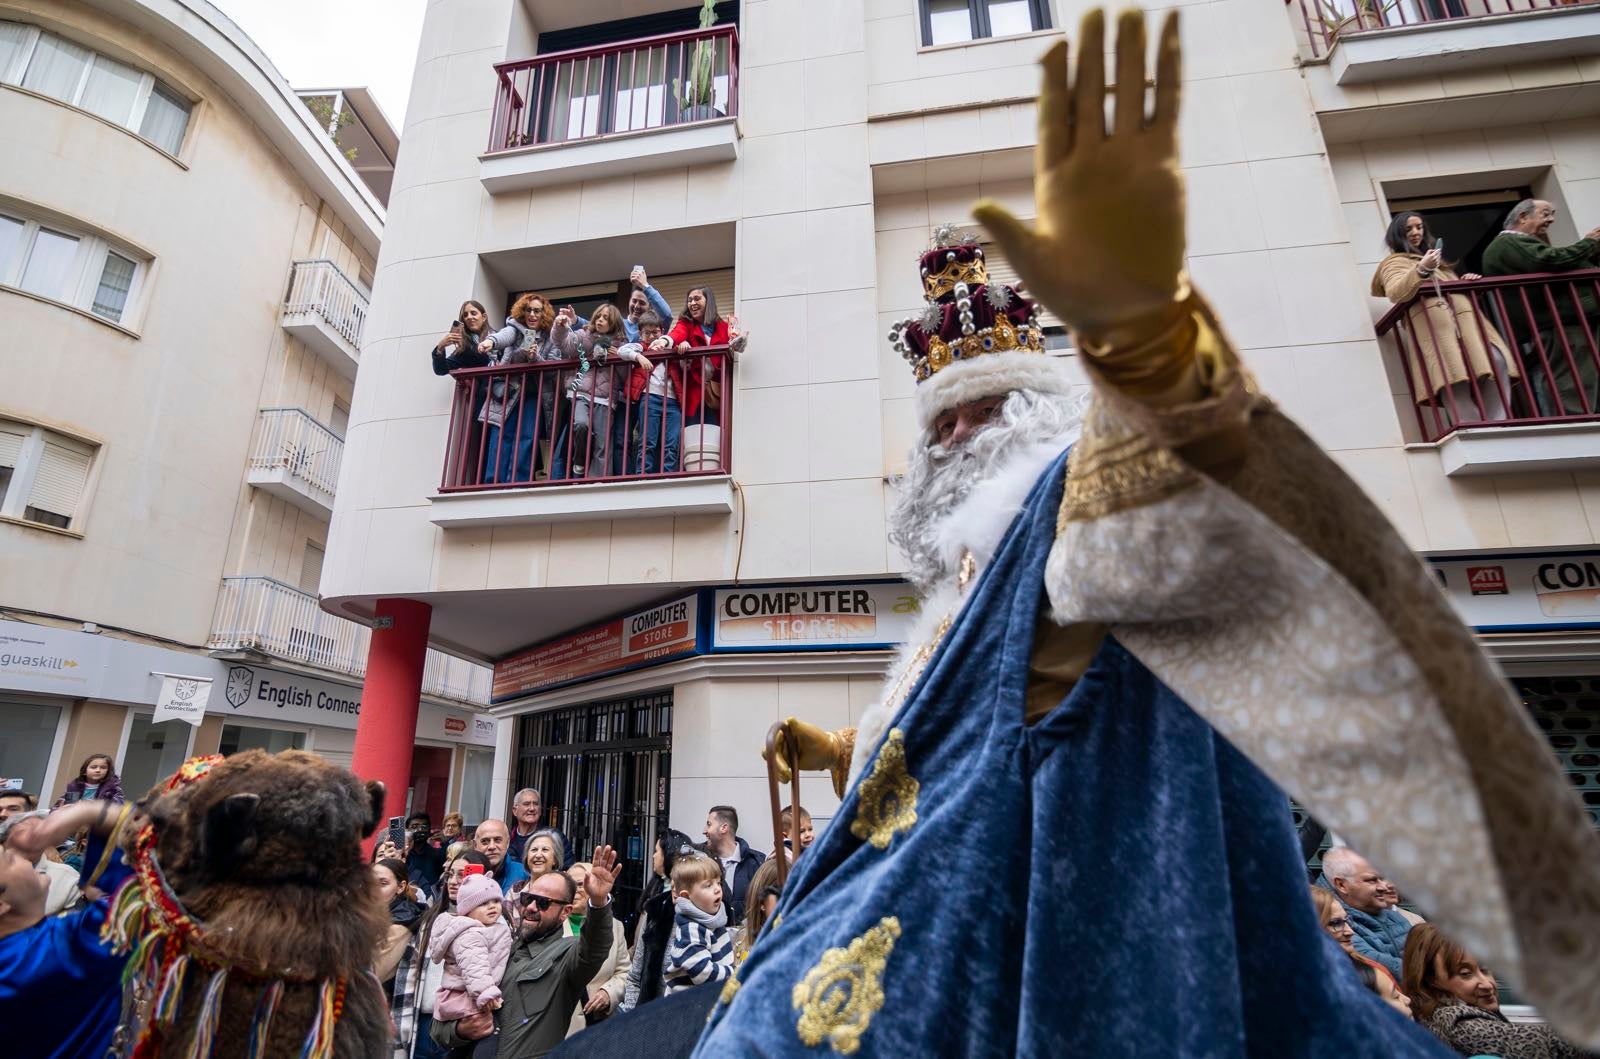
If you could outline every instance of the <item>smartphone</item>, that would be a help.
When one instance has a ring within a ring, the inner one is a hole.
[[[397,850],[404,850],[405,842],[404,819],[400,816],[393,816],[388,820],[387,839],[394,844]]]
[[[1436,238],[1434,245],[1434,249],[1441,252],[1445,241],[1441,238]]]
[[[461,320],[452,320],[452,329],[459,329],[463,327]]]

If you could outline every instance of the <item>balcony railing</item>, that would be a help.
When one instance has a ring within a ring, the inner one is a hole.
[[[352,347],[359,350],[368,309],[368,296],[330,260],[318,259],[297,261],[292,264],[288,291],[283,311],[287,314],[313,314],[319,317]]]
[[[369,628],[322,611],[317,596],[267,576],[224,577],[208,648],[220,651],[252,651],[356,677],[364,676],[370,633]],[[478,704],[488,704],[491,670],[429,648],[424,670],[423,693]]]
[[[526,146],[566,143],[735,116],[738,103],[738,42],[736,25],[726,25],[562,52],[496,64],[497,86],[488,153]]]
[[[654,367],[664,365],[674,396],[648,395],[645,373],[627,361],[585,368],[578,360],[530,363],[452,371],[456,383],[441,491],[474,491],[593,482],[652,480],[723,474],[731,468],[732,384],[733,357],[727,346],[707,346],[688,353],[647,353]]]
[[[301,408],[268,408],[260,410],[249,462],[251,471],[278,471],[289,477],[332,496],[336,491],[342,457],[343,441],[330,429],[314,419]]]
[[[1341,37],[1395,28],[1568,7],[1597,0],[1297,0],[1314,57],[1327,56]]]
[[[1426,284],[1413,298],[1392,308],[1376,325],[1377,334],[1403,365],[1422,440],[1434,442],[1461,428],[1600,421],[1600,268],[1559,274],[1526,275]]]

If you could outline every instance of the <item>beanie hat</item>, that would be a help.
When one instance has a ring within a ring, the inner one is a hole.
[[[1064,395],[1072,392],[1074,382],[1064,359],[1047,355],[1036,305],[1007,283],[990,282],[983,249],[973,237],[942,224],[935,232],[934,247],[921,256],[920,269],[926,304],[920,316],[897,323],[888,335],[892,345],[909,363],[917,381],[915,403],[918,426],[925,431],[940,414],[962,404],[1023,389]]]
[[[465,874],[458,888],[456,903],[458,915],[466,915],[476,908],[490,901],[501,901],[502,891],[493,878],[480,872]]]

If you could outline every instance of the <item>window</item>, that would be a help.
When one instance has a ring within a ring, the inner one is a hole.
[[[324,548],[308,540],[303,554],[299,585],[301,590],[312,595],[318,595],[324,557]]]
[[[0,82],[20,86],[79,108],[135,132],[170,154],[176,154],[181,145],[193,104],[150,74],[55,35],[19,22],[0,21]]]
[[[38,796],[42,808],[52,803],[56,792],[41,790],[56,743],[56,735],[62,707],[0,699],[0,777],[19,779],[23,782],[23,790]]]
[[[195,727],[181,720],[169,720],[154,724],[152,713],[134,715],[130,727],[127,746],[121,757],[120,777],[125,790],[131,792],[147,791],[158,781],[175,773],[188,756]]]
[[[84,506],[85,492],[95,452],[95,446],[28,424],[0,420],[0,515],[61,529],[76,529]]]
[[[304,749],[306,737],[304,732],[231,724],[223,727],[219,750],[222,755],[229,756],[248,749],[261,749],[273,754],[288,749]]]
[[[145,262],[133,253],[113,247],[107,240],[84,232],[74,233],[50,223],[42,223],[22,215],[0,214],[0,284],[16,287],[37,295],[84,309],[112,322],[123,322],[136,295]]]
[[[347,436],[350,410],[348,405],[336,398],[333,403],[329,426],[332,432],[341,440]]]
[[[1048,0],[920,0],[924,43],[929,46],[1020,34],[1051,28]]]

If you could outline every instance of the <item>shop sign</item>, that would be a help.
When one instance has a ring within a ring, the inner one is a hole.
[[[491,701],[497,702],[609,673],[630,669],[694,653],[698,647],[699,599],[692,594],[633,612],[533,647],[495,665]]]
[[[898,645],[908,637],[919,612],[918,600],[908,585],[897,582],[829,585],[775,585],[717,590],[714,594],[713,650],[731,650],[819,648],[866,648]]]
[[[1563,554],[1499,555],[1430,560],[1440,584],[1465,622],[1478,629],[1488,631],[1524,630],[1534,628],[1575,628],[1600,627],[1600,552]]]
[[[153,720],[156,724],[171,719],[181,720],[193,726],[198,726],[204,718],[213,682],[210,677],[195,677],[173,674],[154,674],[162,677],[162,685],[155,704]]]
[[[92,697],[102,692],[109,642],[94,635],[11,621],[0,621],[0,688],[74,697]]]

